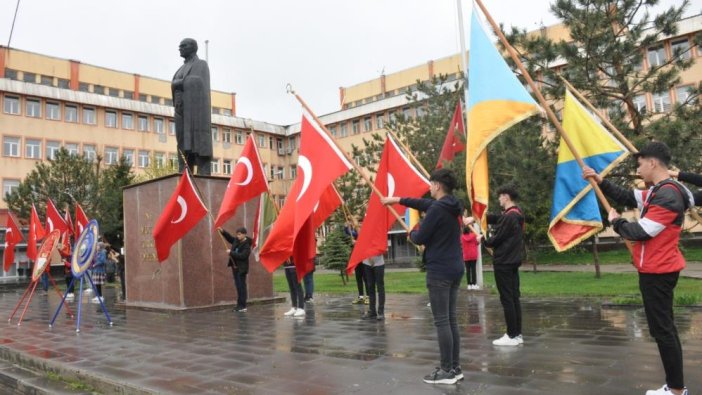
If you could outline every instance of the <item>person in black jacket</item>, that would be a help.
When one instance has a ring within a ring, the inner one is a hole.
[[[702,175],[686,172],[680,171],[668,170],[668,174],[679,181],[688,183],[694,185],[698,187],[702,187]],[[694,205],[697,206],[702,206],[702,191],[699,190],[693,193]]]
[[[247,284],[246,279],[249,267],[249,256],[251,252],[252,241],[247,235],[247,228],[241,227],[236,230],[235,237],[222,228],[217,229],[231,245],[229,252],[228,266],[231,267],[237,292],[237,306],[234,311],[241,312],[247,312]]]
[[[398,203],[427,213],[418,229],[410,231],[409,237],[413,243],[425,246],[426,270],[426,282],[439,344],[441,366],[424,378],[424,382],[432,384],[454,384],[464,377],[459,363],[460,351],[460,334],[458,329],[456,312],[457,294],[463,277],[464,267],[460,238],[462,233],[460,221],[463,205],[451,194],[457,183],[452,172],[446,168],[432,171],[430,178],[430,194],[436,200],[392,197],[381,198],[381,202],[387,206]]]
[[[523,343],[522,332],[522,316],[520,300],[520,290],[519,267],[522,262],[524,223],[524,217],[516,202],[519,197],[517,190],[511,186],[503,186],[497,190],[499,202],[504,211],[500,214],[488,214],[487,218],[488,224],[493,225],[493,235],[482,242],[488,248],[493,248],[493,267],[496,285],[498,289],[501,303],[503,307],[507,329],[507,333],[500,338],[493,341],[493,345],[504,346],[517,346]],[[463,219],[466,225],[470,225],[475,222],[473,217],[468,217]]]

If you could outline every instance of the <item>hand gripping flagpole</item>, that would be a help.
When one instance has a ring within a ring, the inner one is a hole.
[[[314,113],[300,96],[293,90],[292,86],[288,83],[286,86],[287,93],[293,94],[303,107],[314,119],[319,126],[331,139],[339,150],[346,158],[349,162],[371,188],[374,193],[381,198],[385,197],[377,188],[367,175],[363,172],[362,168],[358,165],[338,143],[318,117]],[[410,230],[402,218],[392,206],[386,206],[392,214],[400,223],[408,233]]]

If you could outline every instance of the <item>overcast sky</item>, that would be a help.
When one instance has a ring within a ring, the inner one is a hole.
[[[22,0],[11,43],[12,47],[133,73],[169,80],[182,62],[177,49],[180,40],[185,37],[195,38],[200,44],[199,57],[205,58],[205,40],[209,40],[209,60],[213,89],[237,93],[237,116],[280,124],[299,122],[300,109],[293,97],[285,93],[285,85],[290,82],[318,115],[340,110],[338,87],[353,85],[379,76],[383,70],[390,73],[459,52],[458,24],[456,0],[219,0],[203,0],[196,2],[173,0]],[[550,0],[484,0],[485,5],[499,23],[531,30],[558,22],[549,10]],[[17,0],[0,0],[0,44],[7,45]],[[702,13],[702,0],[693,0],[688,15]],[[471,1],[463,0],[464,20],[469,21]],[[661,0],[662,5],[669,6],[681,0]]]

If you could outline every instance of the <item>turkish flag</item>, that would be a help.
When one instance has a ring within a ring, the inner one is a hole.
[[[306,222],[302,226],[295,239],[292,256],[293,256],[293,261],[296,268],[296,273],[298,282],[302,280],[302,278],[314,268],[313,260],[316,255],[316,242],[314,222],[313,216],[310,216]]]
[[[73,222],[69,211],[67,210],[64,215],[64,221],[65,221],[67,225],[67,229],[64,235],[71,236],[75,235],[75,230]]]
[[[16,244],[20,242],[23,238],[20,230],[12,214],[8,212],[7,218],[5,238],[4,251],[4,255],[3,268],[5,272],[9,271],[10,267],[14,262],[14,256],[15,248]]]
[[[30,217],[30,221],[28,238],[27,251],[27,257],[33,261],[36,261],[37,253],[37,242],[43,239],[45,235],[45,231],[42,225],[37,212],[36,207],[32,203],[32,209]]]
[[[215,228],[220,226],[234,215],[238,206],[268,190],[268,185],[264,170],[252,133],[248,138],[240,157],[237,162],[230,179],[224,196],[216,219],[214,225]]]
[[[428,179],[421,174],[401,151],[396,143],[388,136],[386,140],[376,176],[375,185],[384,196],[421,197],[428,191],[430,185]],[[367,210],[357,239],[349,261],[347,265],[347,272],[351,273],[361,261],[367,258],[385,253],[387,249],[387,233],[396,220],[395,216],[381,203],[377,193],[371,193]],[[399,204],[392,206],[400,216],[404,215],[405,207]]]
[[[465,149],[465,145],[460,136],[465,136],[464,120],[461,101],[459,100],[457,103],[454,114],[451,121],[438,161],[436,168],[442,168],[444,161],[449,162],[453,160],[456,154],[461,152]]]
[[[80,205],[76,202],[75,212],[75,216],[76,220],[75,225],[75,233],[76,237],[79,237],[87,226],[89,222],[89,220],[87,216]]]
[[[314,121],[309,120],[308,115],[303,114],[301,125],[301,142],[297,168],[299,173],[288,194],[286,200],[272,229],[261,250],[260,257],[261,262],[266,269],[271,272],[292,255],[298,233],[305,223],[309,219],[323,194],[335,179],[347,172],[352,166],[328,134]]]
[[[313,219],[312,224],[315,230],[321,226],[324,222],[343,202],[341,197],[333,184],[325,190],[318,203],[315,207],[312,216]]]
[[[57,229],[62,233],[67,232],[68,226],[66,222],[59,212],[51,199],[48,199],[46,207],[46,232],[49,233],[56,229]]]
[[[153,231],[153,235],[159,263],[167,259],[169,255],[171,246],[191,230],[206,215],[208,211],[195,189],[187,170],[185,171],[176,187],[174,192],[157,221]]]

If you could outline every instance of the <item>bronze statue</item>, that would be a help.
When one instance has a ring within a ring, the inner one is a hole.
[[[207,62],[197,57],[197,42],[190,38],[184,38],[179,45],[180,56],[184,58],[184,63],[175,74],[172,81],[172,94],[175,110],[175,122],[177,145],[179,151],[178,160],[180,173],[184,170],[183,155],[184,155],[191,170],[196,166],[198,175],[210,175],[212,151],[210,80]]]

